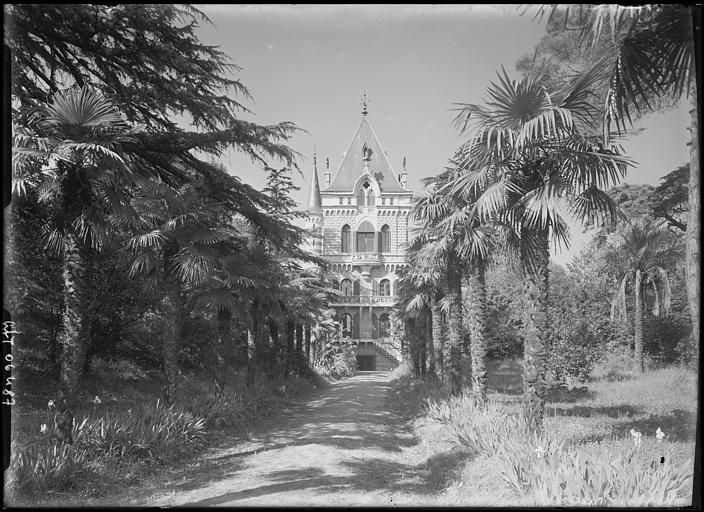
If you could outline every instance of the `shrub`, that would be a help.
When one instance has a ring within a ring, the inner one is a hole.
[[[34,443],[18,451],[13,449],[7,489],[11,491],[18,491],[23,493],[42,492],[49,490],[68,490],[75,487],[79,476],[84,470],[84,464],[87,458],[86,450],[76,446],[39,443]]]
[[[613,381],[631,379],[637,375],[633,368],[633,364],[634,356],[632,350],[626,347],[616,347],[607,352],[602,357],[595,365],[591,373],[592,380],[602,380]]]
[[[496,454],[500,447],[509,437],[518,438],[524,438],[529,435],[527,427],[521,416],[517,414],[507,414],[499,404],[490,402],[483,406],[477,404],[471,395],[465,393],[439,401],[431,399],[427,401],[427,415],[430,420],[443,424],[448,430],[452,442],[457,446],[467,448],[477,454],[485,453],[491,455]]]
[[[673,464],[669,454],[660,461],[645,463],[637,458],[635,446],[617,448],[610,444],[596,444],[576,446],[567,446],[555,436],[545,434],[532,437],[529,444],[525,445],[525,440],[511,437],[500,447],[497,463],[501,475],[508,484],[522,495],[533,500],[535,505],[546,506],[591,506],[614,507],[664,506],[681,505],[689,490],[693,464],[691,460],[678,465]]]
[[[652,505],[667,506],[682,505],[689,492],[693,466],[692,459],[680,464],[673,463],[668,442],[657,446],[667,454],[659,461],[650,461],[639,455],[640,446],[624,444],[615,447],[613,443],[582,445],[568,443],[561,435],[551,432],[531,433],[521,415],[507,413],[497,404],[491,402],[482,407],[477,405],[470,396],[465,394],[440,401],[428,401],[428,418],[446,426],[451,439],[456,445],[470,449],[475,453],[493,456],[496,466],[505,482],[521,495],[533,501],[535,505],[568,506],[637,506]]]
[[[322,349],[315,362],[314,368],[323,378],[335,380],[354,375],[356,371],[356,351],[354,345],[343,340],[330,342]]]
[[[147,373],[133,362],[126,359],[112,359],[106,360],[98,356],[93,356],[90,361],[90,366],[91,372],[110,373],[123,380],[139,380],[147,378]]]
[[[199,449],[206,441],[205,419],[197,417],[187,411],[178,409],[173,405],[168,407],[158,399],[154,405],[143,404],[134,414],[131,409],[122,413],[107,413],[96,419],[85,419],[75,427],[74,437],[76,445],[84,447],[96,457],[105,455],[131,459],[152,459],[158,462],[176,460]]]

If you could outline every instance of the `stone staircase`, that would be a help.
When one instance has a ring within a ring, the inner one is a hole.
[[[383,339],[367,339],[357,340],[357,351],[358,355],[372,355],[381,356],[376,358],[377,362],[376,366],[378,370],[389,370],[394,368],[400,364],[400,355],[393,352],[400,352],[389,346],[390,344],[389,340]]]

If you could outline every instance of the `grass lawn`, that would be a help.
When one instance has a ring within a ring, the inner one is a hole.
[[[694,458],[697,404],[697,375],[691,371],[678,368],[666,368],[648,372],[627,380],[590,382],[580,387],[550,394],[546,402],[545,430],[561,435],[577,445],[604,445],[617,450],[635,445],[630,429],[642,432],[642,442],[633,463],[648,464],[652,461],[659,462],[662,456],[669,456],[675,464]],[[453,506],[465,505],[486,506],[529,504],[520,500],[517,494],[503,481],[496,462],[491,456],[466,452],[464,465],[451,476],[449,484],[441,495],[439,504]],[[488,367],[489,401],[500,404],[508,412],[520,411],[522,394],[521,360],[491,361]],[[460,450],[452,444],[446,427],[426,419],[418,403],[413,404],[412,390],[399,393],[400,410],[410,416],[415,416],[414,425],[421,444],[429,459]],[[443,394],[436,384],[429,383],[417,383],[414,390],[421,395],[440,398]],[[655,432],[659,428],[668,436],[664,444],[655,439]]]

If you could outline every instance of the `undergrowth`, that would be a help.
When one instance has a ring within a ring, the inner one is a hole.
[[[456,396],[425,397],[425,419],[442,427],[443,433],[456,447],[468,451],[470,459],[489,457],[509,492],[519,496],[522,504],[545,506],[679,506],[688,504],[692,496],[693,461],[671,430],[664,431],[651,422],[636,423],[636,417],[614,418],[604,415],[594,417],[595,422],[602,423],[630,421],[630,432],[585,441],[584,437],[573,435],[575,430],[562,428],[560,418],[551,418],[541,433],[531,432],[517,409],[494,400],[482,406],[475,403],[469,393]],[[582,414],[589,411],[634,410],[639,412],[649,410],[663,414],[667,412],[665,401],[671,408],[691,406],[690,390],[692,377],[684,374],[678,369],[667,369],[643,375],[627,381],[596,383],[593,388],[577,394],[574,403],[561,405],[563,413],[573,411]],[[577,416],[575,420],[589,423],[592,418]],[[618,403],[620,408],[602,405],[605,401]],[[658,383],[661,389],[647,385]],[[680,395],[676,400],[672,393]]]
[[[159,386],[154,386],[154,392],[127,398],[134,385],[130,382],[121,387],[110,385],[111,396],[87,398],[76,412],[73,425],[73,444],[58,443],[54,425],[55,413],[54,400],[48,399],[41,410],[26,406],[14,420],[11,464],[5,483],[5,493],[8,504],[19,505],[46,501],[49,496],[89,497],[104,494],[109,488],[124,485],[126,479],[136,481],[158,467],[182,462],[202,451],[216,440],[218,434],[226,429],[233,434],[243,431],[246,427],[271,415],[292,399],[310,391],[320,383],[293,376],[283,380],[258,376],[248,385],[244,374],[232,374],[219,378],[211,376],[206,379],[195,376],[181,380],[174,405],[167,405],[157,397]],[[102,370],[109,371],[111,367],[107,365]]]

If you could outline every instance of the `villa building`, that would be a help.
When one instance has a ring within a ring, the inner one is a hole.
[[[405,246],[408,241],[408,219],[411,207],[412,192],[406,188],[407,178],[405,156],[399,175],[395,173],[367,117],[367,106],[364,100],[361,121],[337,171],[332,178],[326,158],[325,187],[321,190],[318,179],[316,155],[307,210],[308,227],[319,235],[310,241],[311,250],[328,262],[327,278],[342,292],[332,303],[342,327],[342,336],[356,341],[358,368],[362,370],[384,370],[394,368],[400,362],[400,349],[392,343],[391,311],[397,295],[398,272],[405,264]]]

